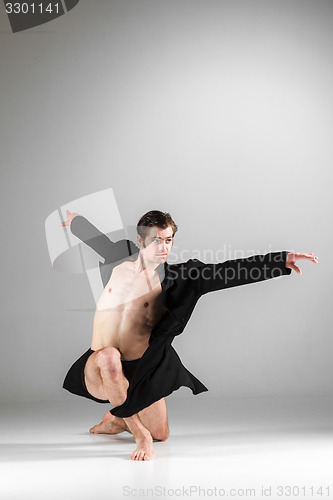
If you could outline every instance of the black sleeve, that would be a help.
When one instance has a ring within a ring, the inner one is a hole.
[[[198,260],[192,260],[188,261],[188,276],[192,281],[194,286],[197,288],[201,295],[209,292],[262,281],[284,275],[291,275],[291,269],[285,266],[288,251],[282,251],[280,252],[274,252],[263,255],[256,255],[246,258],[231,260],[216,264],[206,264]]]
[[[107,259],[111,255],[114,249],[116,244],[109,239],[105,234],[100,231],[83,216],[77,216],[73,218],[70,227],[72,233],[98,253],[102,258]]]

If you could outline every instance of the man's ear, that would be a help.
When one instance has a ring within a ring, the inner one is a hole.
[[[139,234],[137,234],[137,239],[138,245],[140,248],[140,249],[144,247],[143,240]]]

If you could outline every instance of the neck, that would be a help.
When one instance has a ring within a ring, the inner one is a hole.
[[[137,263],[137,271],[140,272],[144,270],[151,271],[157,270],[156,269],[160,265],[154,262],[145,261],[143,257],[142,252],[140,251],[138,256]]]

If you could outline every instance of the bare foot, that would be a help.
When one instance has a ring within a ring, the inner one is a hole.
[[[96,425],[90,429],[90,433],[94,433],[99,434],[99,433],[108,434],[117,434],[125,431],[126,429],[127,428],[123,427],[116,422],[116,417],[109,412],[107,412],[103,417],[102,421],[101,423]]]
[[[133,460],[143,461],[147,460],[151,460],[153,457],[154,452],[153,445],[153,441],[151,435],[143,436],[142,438],[138,438],[136,441],[137,447],[135,451],[130,454],[130,458]]]

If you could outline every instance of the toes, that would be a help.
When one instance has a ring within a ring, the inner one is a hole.
[[[150,452],[146,451],[143,449],[137,449],[129,455],[132,460],[140,461],[151,460],[153,456],[154,450],[153,450]]]
[[[100,431],[102,427],[101,428],[102,423],[101,423],[99,424],[98,424],[94,426],[90,429],[90,433],[99,433],[99,429]]]
[[[130,454],[130,458],[133,460],[140,460],[140,454],[141,452],[137,450],[136,450]]]

